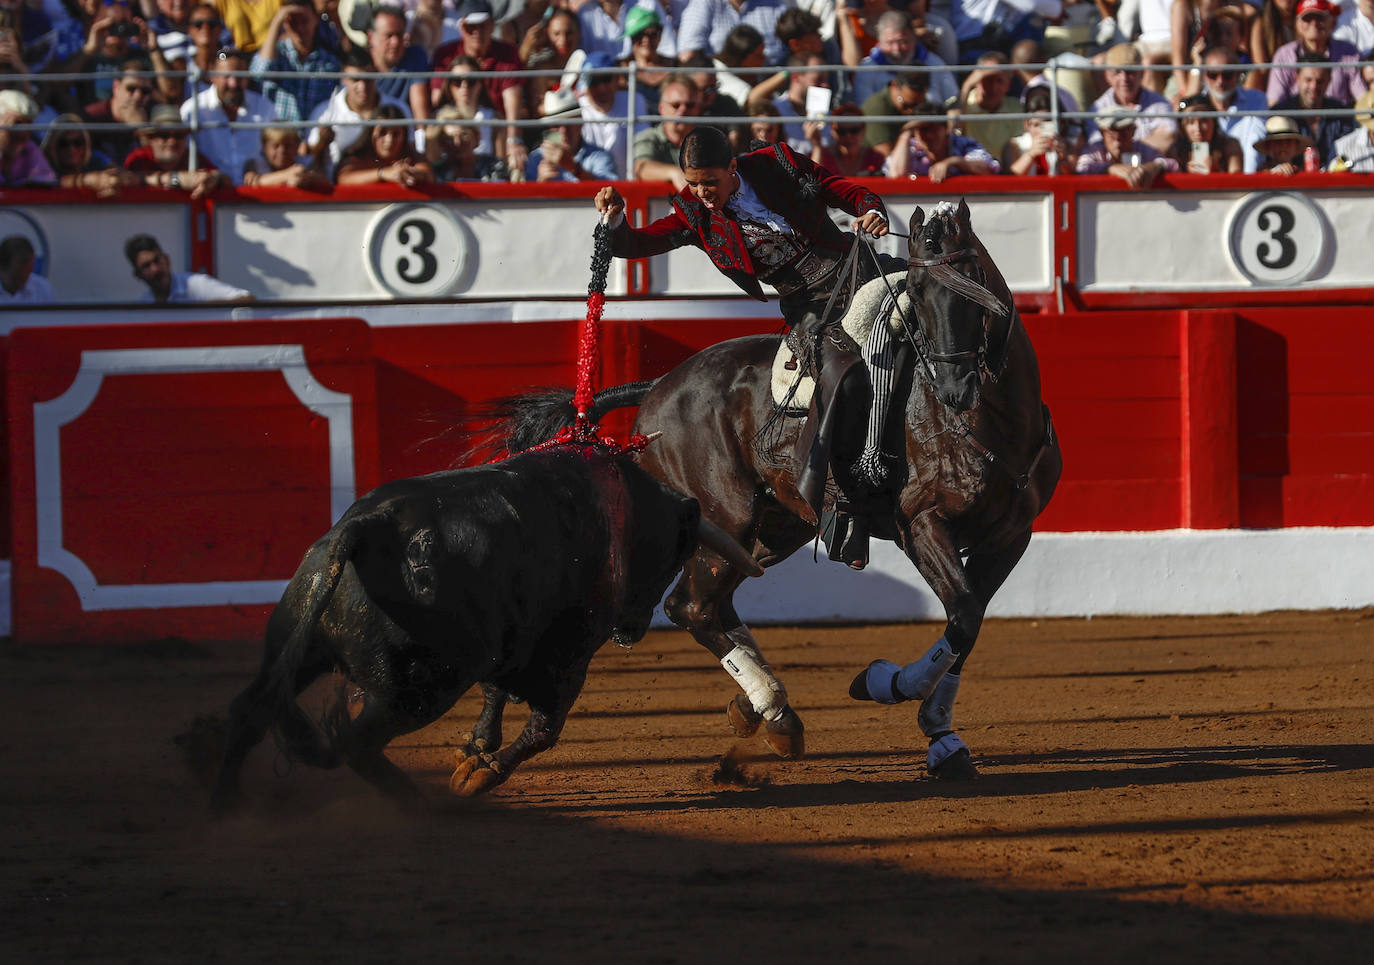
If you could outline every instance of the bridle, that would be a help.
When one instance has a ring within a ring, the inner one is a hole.
[[[904,331],[933,386],[936,380],[934,365],[976,360],[980,374],[996,384],[1009,361],[1011,328],[1020,316],[987,289],[980,253],[976,247],[970,246],[926,258],[908,258],[908,267],[936,271],[934,281],[984,308],[981,318],[982,340],[976,349],[946,353],[936,352],[918,320],[908,317],[908,311],[889,284],[888,296],[900,319]],[[1007,472],[1018,490],[1026,488],[1045,451],[1054,444],[1055,436],[1048,409],[1042,403],[1045,431],[1040,445],[1026,470],[1018,473],[1009,466],[1004,458],[982,443],[973,432],[964,413],[953,413],[953,422],[959,432],[988,463],[999,466]],[[989,364],[990,313],[1010,317],[999,360],[994,364]],[[976,279],[955,271],[952,266],[971,260],[976,264]],[[915,311],[914,301],[915,293],[908,284],[907,293],[911,299],[910,310]],[[880,314],[887,318],[890,309]]]

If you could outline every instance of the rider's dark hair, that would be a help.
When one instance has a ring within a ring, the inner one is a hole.
[[[718,128],[704,125],[695,126],[685,137],[680,148],[679,162],[681,169],[696,168],[723,168],[729,165],[734,155],[728,138],[724,132]]]

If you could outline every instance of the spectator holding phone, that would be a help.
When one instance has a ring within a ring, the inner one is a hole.
[[[1002,151],[1001,164],[1006,173],[1019,176],[1070,174],[1074,172],[1081,141],[1078,125],[1063,121],[1055,121],[1052,114],[1053,89],[1048,85],[1036,85],[1026,89],[1022,99],[1022,106],[1025,113],[1036,115],[1022,120],[1023,132],[1007,141]],[[1057,107],[1062,114],[1066,109],[1062,98]]]
[[[846,103],[834,107],[831,112],[835,119],[830,125],[831,146],[824,146],[814,142],[809,158],[816,164],[844,177],[868,177],[881,176],[886,159],[883,155],[862,143],[865,130],[864,114],[856,104]]]
[[[527,163],[526,180],[533,181],[610,181],[618,178],[615,162],[607,152],[582,141],[582,112],[574,90],[560,88],[546,92],[542,106],[543,117],[556,123],[546,129],[542,143],[531,154]]]
[[[1178,104],[1178,111],[1185,114],[1179,123],[1180,131],[1172,152],[1173,158],[1184,171],[1195,174],[1226,173],[1242,173],[1244,169],[1243,152],[1240,143],[1220,129],[1215,118],[1200,116],[1198,112],[1209,112],[1214,110],[1210,99],[1205,93],[1186,98]]]
[[[887,157],[884,172],[888,177],[917,177],[925,174],[932,182],[939,183],[957,175],[996,174],[1000,171],[999,162],[980,144],[971,138],[951,133],[949,119],[942,108],[926,102],[916,108],[914,119],[903,126],[891,153]]]
[[[1161,172],[1178,172],[1178,162],[1171,157],[1161,154],[1148,143],[1135,140],[1135,134],[1140,115],[1128,108],[1117,108],[1097,117],[1097,125],[1101,135],[1100,140],[1090,144],[1077,160],[1076,171],[1081,174],[1109,174],[1123,180],[1133,189],[1148,189]]]
[[[76,89],[77,102],[84,104],[106,99],[110,97],[120,65],[132,55],[147,54],[135,41],[145,31],[142,22],[135,22],[130,0],[87,0],[92,6],[92,17],[84,46],[61,68],[64,73],[89,73],[99,75],[95,80],[81,82]]]

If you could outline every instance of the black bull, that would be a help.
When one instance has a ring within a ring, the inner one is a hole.
[[[382,752],[395,736],[421,728],[445,713],[474,683],[482,682],[488,704],[449,786],[456,795],[475,795],[499,784],[522,762],[555,744],[596,651],[607,639],[634,642],[646,633],[655,607],[683,563],[702,545],[756,575],[763,571],[740,547],[700,516],[698,504],[647,475],[629,455],[613,456],[580,447],[560,447],[515,457],[500,463],[387,483],[356,502],[329,532],[311,547],[268,621],[263,662],[255,680],[231,705],[225,753],[212,803],[221,811],[238,802],[240,769],[248,753],[274,726],[287,757],[326,768],[346,763],[369,782],[406,801],[416,797],[415,785]],[[337,668],[364,697],[356,717],[338,700],[319,730],[295,701],[316,678]],[[529,724],[513,742],[500,750],[500,707],[506,695],[524,699],[531,710]]]

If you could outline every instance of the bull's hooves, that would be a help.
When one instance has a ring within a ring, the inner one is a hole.
[[[764,740],[776,755],[787,760],[794,760],[802,758],[805,752],[804,725],[789,705],[784,708],[783,714],[778,720],[767,722]]]
[[[762,715],[756,712],[743,694],[737,694],[727,705],[727,718],[732,731],[737,737],[744,738],[752,737],[758,730],[763,720]]]
[[[970,752],[965,748],[961,748],[936,767],[931,773],[936,778],[941,780],[958,781],[972,780],[979,777],[979,772],[972,761]]]
[[[485,766],[479,758],[471,757],[459,763],[449,781],[449,790],[456,797],[474,797],[487,792],[502,783],[503,777],[495,771]]]

